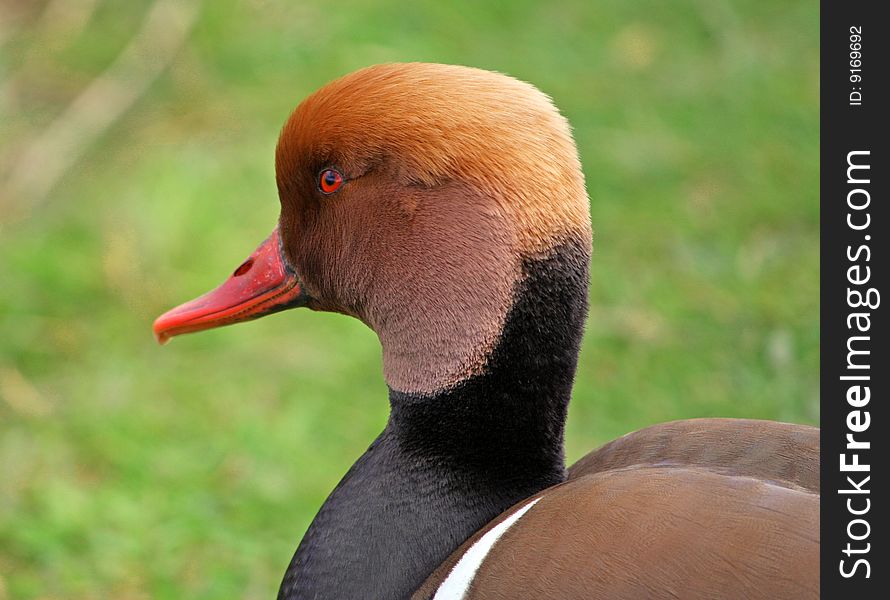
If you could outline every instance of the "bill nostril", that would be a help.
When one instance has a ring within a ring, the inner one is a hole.
[[[253,265],[254,260],[251,258],[249,258],[237,268],[234,272],[232,276],[234,277],[238,277],[243,275],[249,271]]]

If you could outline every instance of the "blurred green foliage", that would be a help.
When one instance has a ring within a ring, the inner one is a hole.
[[[697,416],[743,416],[811,423],[818,422],[818,5],[809,1],[641,0],[630,2],[344,2],[205,1],[174,60],[121,117],[78,148],[79,158],[43,198],[9,190],[22,151],[109,65],[139,31],[152,3],[81,0],[43,4],[6,1],[0,12],[0,230],[0,599],[272,598],[291,554],[322,500],[386,422],[387,405],[377,340],[362,324],[340,316],[297,311],[156,346],[149,329],[158,313],[215,285],[269,233],[278,215],[272,157],[280,124],[302,97],[333,78],[374,62],[416,60],[464,64],[498,70],[532,82],[552,96],[573,124],[587,177],[595,235],[590,316],[568,427],[569,460],[622,433],[657,422]]]

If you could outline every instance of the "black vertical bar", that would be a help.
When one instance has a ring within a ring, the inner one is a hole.
[[[885,352],[888,334],[883,292],[890,293],[886,286],[888,265],[886,237],[890,235],[887,218],[888,166],[884,124],[890,116],[886,79],[890,75],[887,39],[890,35],[890,22],[878,17],[879,1],[823,0],[821,6],[821,447],[822,471],[821,524],[822,598],[890,598],[886,544],[890,542],[886,529],[887,495],[876,490],[890,486],[887,475],[888,431],[886,424],[890,369]]]

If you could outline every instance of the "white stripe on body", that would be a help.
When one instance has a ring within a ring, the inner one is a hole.
[[[475,576],[487,555],[506,531],[513,525],[531,508],[542,498],[538,497],[521,507],[508,517],[488,531],[469,548],[458,561],[438,588],[433,600],[460,600],[464,599]]]

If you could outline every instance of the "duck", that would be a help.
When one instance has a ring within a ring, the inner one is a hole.
[[[297,307],[345,314],[365,322],[379,337],[390,412],[384,429],[331,492],[302,538],[281,582],[278,599],[456,599],[817,598],[819,593],[819,428],[760,420],[703,418],[658,424],[610,442],[565,468],[564,430],[587,313],[592,239],[588,193],[570,126],[549,97],[535,87],[507,75],[470,67],[424,63],[396,63],[370,66],[332,81],[304,99],[284,123],[274,157],[281,216],[272,233],[219,287],[158,317],[153,328],[158,340],[241,322]]]

